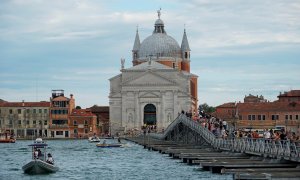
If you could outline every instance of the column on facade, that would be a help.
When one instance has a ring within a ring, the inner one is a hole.
[[[162,125],[161,113],[162,114],[164,113],[161,111],[162,107],[161,102],[156,102],[158,103],[153,103],[157,108],[156,107],[157,111],[157,116],[156,114],[157,120],[156,118],[157,122],[156,125],[157,123],[157,129],[161,129]]]
[[[121,92],[122,101],[120,102],[122,103],[121,108],[121,119],[120,124],[117,124],[114,126],[118,127],[122,127],[124,123],[126,123],[126,118],[127,120],[126,115],[126,99],[127,101],[126,96],[126,92]],[[123,122],[124,120],[125,122]]]
[[[165,120],[166,114],[164,113],[166,113],[164,109],[165,109],[165,92],[163,91],[161,91],[161,98],[160,103],[161,101],[161,106],[160,121],[160,127],[159,127],[160,129],[165,128]]]
[[[137,91],[134,92],[135,100],[135,109],[134,107],[135,112],[134,123],[134,128],[140,128],[141,126],[141,122],[140,118],[141,119],[139,115],[139,108],[140,110],[139,105],[139,98],[138,100],[139,92]]]
[[[174,90],[173,93],[173,99],[174,103],[173,101],[174,108],[173,106],[173,121],[178,115],[178,108],[177,103],[178,99],[177,101],[178,95],[177,91]],[[181,110],[180,111],[181,113]]]

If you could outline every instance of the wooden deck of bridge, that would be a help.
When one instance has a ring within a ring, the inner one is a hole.
[[[167,154],[171,157],[183,160],[181,161],[190,165],[200,165],[200,170],[207,170],[213,173],[221,173],[232,174],[235,179],[300,179],[300,168],[297,168],[299,164],[290,161],[273,159],[267,159],[261,156],[250,155],[243,153],[236,153],[228,151],[217,150],[207,146],[202,146],[190,144],[180,144],[170,141],[164,141],[155,139],[147,138],[147,140],[142,137],[137,137],[133,138],[126,138],[127,140],[132,141],[143,146],[149,150],[157,151],[163,154]]]

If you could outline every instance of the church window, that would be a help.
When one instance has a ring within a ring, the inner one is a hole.
[[[189,58],[188,57],[188,52],[185,52],[185,59]]]
[[[173,64],[173,68],[175,68],[175,63],[173,62],[172,66]]]

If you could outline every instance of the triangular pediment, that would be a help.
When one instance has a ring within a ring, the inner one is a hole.
[[[131,78],[125,82],[123,82],[123,85],[131,85],[129,86],[136,85],[171,85],[176,85],[176,83],[175,82],[164,77],[154,72],[148,71],[144,73],[143,73],[139,76],[138,76]]]
[[[139,96],[142,98],[155,98],[160,97],[159,93],[151,92],[146,92],[142,94]]]

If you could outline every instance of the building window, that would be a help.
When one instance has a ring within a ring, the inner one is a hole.
[[[188,52],[185,52],[185,59],[189,58],[188,57]]]
[[[175,63],[172,64],[172,65],[175,70]]]
[[[258,120],[262,120],[261,115],[258,115]]]
[[[21,114],[21,109],[18,109],[18,114]]]
[[[252,115],[252,120],[255,120],[255,115]]]
[[[59,125],[64,125],[68,124],[68,120],[52,120],[52,124]]]
[[[86,119],[84,122],[85,125],[88,125],[88,121]]]
[[[12,120],[9,120],[9,125],[12,125]]]
[[[29,120],[27,120],[26,123],[28,126],[30,124]]]
[[[74,127],[75,126],[77,125],[77,121],[75,119],[73,122]]]
[[[63,135],[63,131],[56,131],[56,135]]]
[[[47,125],[47,120],[44,120],[44,125]]]
[[[271,116],[272,120],[276,120],[275,117],[277,115],[273,115]]]
[[[35,121],[34,119],[33,124],[36,125],[36,120]]]
[[[74,134],[78,134],[78,130],[76,129],[74,129]]]
[[[285,120],[288,120],[288,115],[285,115]]]
[[[39,113],[41,114],[42,113],[42,109],[39,109]]]
[[[30,109],[27,109],[27,113],[30,113]]]
[[[242,115],[240,115],[239,118],[239,120],[243,120],[242,117]]]
[[[9,114],[12,114],[13,112],[13,110],[11,109],[9,109]]]
[[[18,124],[21,125],[22,124],[20,119],[19,121],[18,119]]]
[[[265,115],[262,115],[262,120],[265,120]]]
[[[86,134],[88,133],[88,129],[86,127],[84,131],[85,131],[85,135]]]
[[[248,115],[248,120],[251,120],[251,115]]]
[[[295,115],[295,119],[298,120],[299,116],[298,118],[298,115]]]
[[[36,114],[36,109],[33,109],[33,113]]]
[[[44,113],[48,113],[47,109],[44,109]]]
[[[291,114],[290,116],[290,120],[292,120],[293,119]]]
[[[0,115],[1,113],[1,108],[0,110]]]

